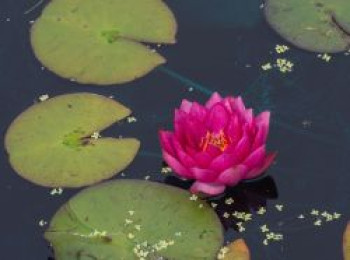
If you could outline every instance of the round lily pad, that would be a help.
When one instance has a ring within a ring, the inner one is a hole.
[[[348,50],[350,46],[350,1],[346,0],[267,0],[265,6],[265,14],[268,22],[284,39],[303,49],[318,52],[326,52],[333,53]]]
[[[157,66],[165,62],[163,57],[142,43],[159,43],[174,44],[177,25],[174,16],[168,7],[160,0],[53,0],[45,8],[42,14],[33,25],[31,33],[31,42],[36,56],[44,65],[57,74],[65,78],[72,78],[81,83],[89,83],[105,85],[127,82],[145,75]]]
[[[119,139],[115,138],[101,138],[97,139],[89,137],[94,133],[104,129],[130,114],[130,110],[112,99],[95,94],[85,93],[78,93],[58,96],[43,102],[35,104],[22,113],[12,122],[5,136],[5,144],[11,165],[19,175],[32,182],[43,186],[54,187],[78,187],[92,184],[111,177],[125,168],[134,158],[139,148],[139,140],[132,138]]]
[[[184,190],[163,184],[137,180],[117,180],[104,183],[87,189],[81,192],[62,206],[52,219],[49,227],[44,236],[53,246],[56,260],[85,259],[117,259],[121,260],[146,259],[150,260],[163,259],[182,260],[187,259],[196,260],[214,260],[217,253],[223,241],[223,232],[221,224],[215,212],[206,204],[200,201],[190,200],[190,193]]]

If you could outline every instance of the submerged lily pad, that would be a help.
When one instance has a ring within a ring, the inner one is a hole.
[[[348,222],[347,226],[344,233],[343,242],[344,259],[345,260],[350,260],[350,222]]]
[[[130,114],[130,110],[114,100],[99,95],[87,93],[78,93],[74,94],[62,95],[34,105],[22,113],[13,121],[6,134],[5,141],[6,149],[9,155],[10,163],[18,174],[30,181],[37,184],[50,187],[78,187],[92,184],[111,177],[125,168],[134,158],[139,148],[139,140],[131,138],[120,139],[112,138],[103,138],[95,139],[90,137],[94,132],[102,130]]]
[[[242,239],[238,239],[234,241],[227,246],[228,250],[228,251],[224,256],[224,260],[250,260],[250,253],[248,248],[244,240]]]
[[[45,234],[46,239],[53,245],[56,260],[85,259],[117,259],[124,260],[140,259],[142,250],[146,255],[144,259],[165,259],[182,260],[187,259],[210,260],[214,259],[223,241],[223,232],[221,224],[215,212],[207,205],[198,201],[190,201],[190,192],[167,185],[147,181],[133,180],[118,180],[108,182],[85,190],[74,197],[63,206],[52,219],[49,227]]]
[[[127,82],[133,80],[146,74],[159,65],[165,62],[164,58],[156,52],[151,50],[142,43],[165,43],[170,44],[175,42],[176,26],[176,21],[172,13],[166,5],[160,0],[54,0],[49,3],[33,26],[31,34],[31,41],[35,54],[42,63],[52,71],[65,78],[73,78],[82,83],[91,83],[104,85]]]
[[[282,37],[299,47],[308,50],[318,52],[338,52],[347,50],[350,46],[350,1],[346,0],[267,0],[265,7],[265,14],[268,22]]]

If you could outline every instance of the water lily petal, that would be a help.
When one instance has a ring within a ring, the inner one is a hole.
[[[210,183],[205,183],[197,181],[191,186],[191,188],[190,189],[192,193],[197,193],[201,192],[210,195],[217,195],[223,193],[225,189],[225,185],[214,184]]]
[[[237,166],[227,169],[219,175],[215,182],[221,183],[229,186],[233,186],[235,185],[243,179],[247,173],[247,167],[243,165],[237,165]]]
[[[250,139],[246,136],[243,136],[239,142],[237,144],[233,153],[234,153],[237,158],[237,161],[240,162],[244,160],[249,154],[251,150],[251,143]]]
[[[232,109],[232,110],[236,112],[238,114],[243,115],[243,114],[245,110],[246,109],[243,101],[241,97],[242,96],[240,96],[236,98],[232,98],[231,103],[230,101]]]
[[[231,116],[230,120],[226,127],[225,132],[225,134],[229,137],[231,144],[234,147],[241,138],[243,133],[241,124],[240,124],[238,116]],[[229,151],[232,152],[233,152],[233,150]]]
[[[248,109],[244,111],[243,115],[245,122],[246,122],[250,125],[249,126],[252,124],[253,120],[253,111],[252,109]]]
[[[263,125],[263,126],[268,128],[269,127],[270,117],[270,112],[268,111],[266,111],[259,114],[259,115],[255,117],[256,126],[257,125]]]
[[[184,142],[185,140],[185,132],[184,125],[186,117],[186,113],[178,109],[175,109],[174,118],[174,131],[176,138],[177,139],[181,142]]]
[[[212,182],[216,179],[218,175],[219,174],[214,171],[209,169],[203,169],[195,167],[193,168],[190,169],[190,170],[193,175],[194,178],[200,181],[205,182]]]
[[[178,159],[182,164],[187,169],[196,165],[196,163],[184,150],[180,143],[175,139],[173,141],[173,145],[175,152],[176,156]]]
[[[259,125],[258,127],[257,125],[257,131],[255,135],[254,142],[252,148],[252,150],[254,150],[261,146],[261,145],[265,144],[267,137],[268,130],[267,128],[262,126],[263,125]]]
[[[193,148],[197,148],[203,135],[204,135],[206,130],[202,123],[201,123],[197,120],[191,120],[186,112],[177,109],[176,111],[175,109],[175,118],[174,122],[175,134],[176,137],[183,146],[189,145],[193,147]]]
[[[206,122],[209,130],[210,131],[214,133],[218,133],[223,130],[224,130],[226,126],[229,122],[230,116],[227,110],[223,104],[219,103],[218,103],[214,105],[213,105],[210,110],[207,116]]]
[[[229,96],[230,97],[225,97],[222,102],[222,103],[226,108],[229,112],[231,114],[233,114],[234,111],[232,109],[231,103],[234,102],[234,98]]]
[[[212,155],[211,155],[207,152],[197,152],[193,157],[197,164],[200,168],[207,168],[209,166],[213,159]]]
[[[268,167],[272,164],[275,159],[275,158],[277,155],[278,154],[274,152],[267,155],[264,162],[262,167],[256,168],[249,171],[245,177],[245,179],[250,179],[258,177],[261,174],[266,171]]]
[[[253,169],[257,167],[261,167],[263,165],[265,158],[266,154],[265,149],[265,145],[262,145],[254,151],[244,160],[243,164],[249,168],[249,169]]]
[[[172,132],[168,131],[160,130],[159,133],[159,137],[162,149],[163,149],[168,153],[174,156],[175,152],[174,148],[173,143],[174,134]]]
[[[222,151],[217,147],[213,145],[209,144],[207,147],[206,152],[212,156],[212,158],[214,158],[220,155],[221,153],[222,155]]]
[[[208,101],[206,102],[205,107],[209,109],[214,105],[217,103],[221,102],[222,100],[222,98],[219,93],[215,92],[214,92]]]
[[[180,106],[180,110],[186,113],[189,113],[191,109],[193,103],[185,99],[183,99],[181,104]]]
[[[192,147],[198,151],[200,150],[200,145],[203,138],[206,134],[206,130],[202,123],[196,120],[192,120],[188,117],[186,121],[183,125],[183,129],[185,132],[185,139],[184,144],[190,145]]]
[[[190,116],[194,119],[198,120],[203,122],[205,119],[208,112],[208,111],[205,107],[201,105],[196,102],[193,102],[192,105],[190,112]]]
[[[165,151],[163,150],[162,152],[164,160],[168,164],[171,169],[179,175],[183,177],[188,179],[192,179],[193,177],[193,176],[190,171],[186,168],[176,159]]]
[[[211,163],[210,165],[210,169],[211,169],[218,172],[222,172],[225,170],[234,166],[238,163],[237,158],[234,154],[223,153],[215,158]]]

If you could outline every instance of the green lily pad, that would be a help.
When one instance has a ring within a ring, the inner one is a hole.
[[[163,259],[182,260],[186,259],[197,260],[213,260],[223,241],[223,232],[221,224],[215,212],[205,203],[190,200],[190,193],[181,189],[162,184],[138,180],[119,180],[107,182],[85,190],[74,197],[61,207],[52,219],[49,227],[45,234],[45,238],[53,245],[56,260],[85,259],[114,259],[125,260],[140,259],[140,251],[148,252],[146,260],[154,260],[164,257]]]
[[[92,184],[111,177],[125,168],[134,158],[139,148],[139,140],[131,138],[120,139],[114,138],[89,138],[93,133],[104,129],[130,114],[130,110],[119,103],[109,98],[94,94],[86,93],[77,93],[75,94],[61,95],[43,102],[35,104],[22,113],[12,122],[5,136],[5,144],[9,157],[10,163],[18,174],[30,181],[37,184],[50,187],[78,187]]]
[[[73,78],[81,83],[92,83],[102,85],[106,85],[131,81],[146,74],[159,65],[165,62],[165,58],[141,43],[163,43],[170,44],[175,43],[175,37],[177,26],[174,16],[167,6],[160,0],[53,0],[47,5],[42,14],[33,25],[31,33],[31,42],[36,56],[44,65],[57,74],[65,78]]]
[[[344,260],[350,260],[350,222],[348,222],[347,226],[344,233],[343,240],[343,248],[344,256]]]
[[[265,7],[265,14],[268,22],[284,39],[303,49],[318,52],[326,52],[333,53],[348,50],[350,46],[350,1],[346,0],[267,0]]]

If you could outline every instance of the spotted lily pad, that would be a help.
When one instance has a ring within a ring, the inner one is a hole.
[[[282,37],[299,47],[308,50],[318,52],[338,52],[347,50],[350,46],[350,1],[346,0],[267,0],[265,7],[265,14],[268,22]]]
[[[160,0],[54,0],[47,5],[42,14],[33,25],[31,33],[31,41],[35,54],[44,65],[57,74],[65,78],[73,78],[82,83],[91,83],[104,85],[127,82],[133,80],[146,74],[159,65],[165,62],[165,58],[141,43],[162,43],[171,44],[175,42],[176,22],[172,13],[166,5]]]
[[[221,224],[215,212],[207,205],[199,201],[190,200],[190,193],[181,189],[162,184],[138,180],[118,180],[104,183],[85,190],[74,197],[61,207],[52,220],[48,229],[45,234],[46,239],[53,245],[56,260],[85,259],[113,259],[126,260],[141,259],[142,251],[147,253],[145,259],[151,260],[162,259],[182,260],[186,259],[197,260],[213,260],[223,241],[223,232]]]
[[[344,233],[343,242],[344,259],[345,260],[350,260],[350,222],[348,222],[347,226]]]
[[[224,256],[224,260],[250,260],[250,253],[248,248],[244,240],[242,239],[237,239],[228,245],[227,248],[228,250]]]
[[[119,139],[115,138],[103,138],[95,139],[90,137],[94,132],[102,130],[130,114],[130,110],[114,100],[98,95],[86,93],[75,93],[56,97],[32,106],[22,113],[13,121],[6,134],[5,143],[11,165],[19,175],[32,182],[41,185],[51,187],[78,187],[95,183],[111,177],[125,168],[134,159],[139,147],[139,141],[132,138]]]

